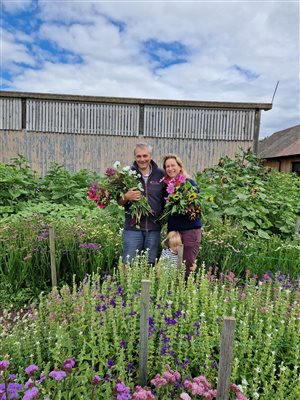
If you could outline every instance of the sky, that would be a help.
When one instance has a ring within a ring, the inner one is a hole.
[[[300,39],[300,0],[294,1],[213,1],[145,1],[1,0],[0,65],[0,90],[96,96],[236,102],[271,103],[278,82],[272,109],[261,113],[260,139],[275,132],[300,124]]]

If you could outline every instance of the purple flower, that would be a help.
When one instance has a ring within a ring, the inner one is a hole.
[[[108,368],[111,369],[114,365],[114,360],[113,359],[109,359],[107,365],[108,363]]]
[[[62,380],[62,379],[66,378],[66,372],[64,371],[56,370],[49,372],[49,377],[50,377],[58,381]]]
[[[127,344],[127,341],[124,339],[122,339],[120,343],[120,347],[123,348],[125,348]]]
[[[6,370],[9,366],[9,361],[5,360],[1,360],[3,361],[0,361],[0,371]]]
[[[27,390],[24,394],[23,400],[29,400],[37,398],[39,394],[39,389],[36,387],[32,387],[31,389]]]
[[[165,322],[166,320],[167,325],[176,325],[177,321],[176,323],[176,320],[169,317],[165,317]]]
[[[128,372],[132,371],[133,367],[133,363],[131,363],[129,362],[126,367],[126,369]]]
[[[130,400],[131,398],[130,392],[130,388],[124,385],[124,383],[118,379],[114,389],[114,393],[116,394],[116,399],[119,400]]]
[[[115,300],[112,298],[110,301],[110,305],[113,307],[117,306],[116,305]]]
[[[11,399],[18,398],[19,396],[18,391],[22,390],[23,388],[21,384],[9,383],[7,387],[8,398]],[[5,390],[5,384],[0,384],[0,398],[4,400],[6,399],[4,392]],[[2,396],[1,398],[1,394],[4,394]]]
[[[92,384],[94,385],[98,385],[100,383],[101,379],[98,375],[95,375],[92,379]]]
[[[29,376],[33,375],[33,374],[39,370],[39,367],[37,365],[33,364],[31,365],[30,365],[26,368],[25,369],[25,373]]]
[[[73,358],[66,359],[64,362],[64,370],[68,372],[72,372],[71,371],[75,364],[75,357],[71,357]]]
[[[24,386],[26,390],[27,389],[30,388],[34,386],[34,382],[32,378],[29,378],[27,382],[26,382]]]
[[[42,374],[41,375],[40,377],[37,381],[37,383],[40,384],[46,379],[46,376]]]

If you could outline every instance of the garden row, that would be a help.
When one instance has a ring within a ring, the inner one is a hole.
[[[176,399],[203,398],[200,392],[200,383],[207,379],[212,389],[216,389],[220,357],[220,334],[223,316],[232,315],[236,320],[231,382],[239,386],[234,389],[251,399],[269,400],[273,398],[294,400],[300,397],[299,363],[300,359],[300,301],[299,282],[281,274],[276,275],[266,274],[259,280],[248,270],[244,280],[237,278],[233,272],[221,273],[217,268],[206,270],[202,268],[185,283],[183,270],[179,273],[165,264],[158,277],[155,268],[149,267],[142,256],[137,259],[132,267],[127,266],[125,276],[118,267],[111,275],[100,276],[96,274],[85,278],[80,285],[65,286],[46,295],[41,295],[38,304],[32,306],[27,316],[13,321],[13,328],[8,324],[10,313],[6,313],[0,324],[0,353],[3,360],[10,361],[9,372],[15,374],[14,381],[21,385],[22,390],[34,387],[39,391],[39,398],[69,399],[74,398],[93,398],[92,393],[97,393],[96,399],[128,399],[138,382],[141,286],[142,279],[149,279],[151,283],[149,318],[148,357],[149,380],[147,389],[143,389],[144,397],[132,397],[136,399]],[[115,386],[121,382],[128,388],[122,393],[128,397],[117,397]],[[29,364],[35,368],[34,378],[24,370]],[[215,398],[216,391],[211,392],[209,398]],[[145,392],[151,393],[153,397],[146,397]],[[182,392],[191,397],[180,397]]]

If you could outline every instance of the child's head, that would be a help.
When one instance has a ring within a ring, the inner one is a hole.
[[[169,248],[174,252],[178,252],[178,247],[183,244],[182,243],[181,237],[179,232],[177,231],[170,231],[167,236],[165,242],[168,248]]]

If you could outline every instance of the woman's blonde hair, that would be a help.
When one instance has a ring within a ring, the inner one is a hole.
[[[170,231],[167,236],[163,242],[163,244],[169,248],[174,247],[178,247],[176,246],[182,245],[182,241],[180,233],[177,231]]]
[[[163,168],[166,173],[166,167],[165,165],[167,160],[172,159],[174,159],[178,165],[181,169],[180,173],[186,176],[188,176],[188,175],[186,171],[185,167],[180,157],[175,154],[170,153],[170,154],[165,155],[163,158]]]

